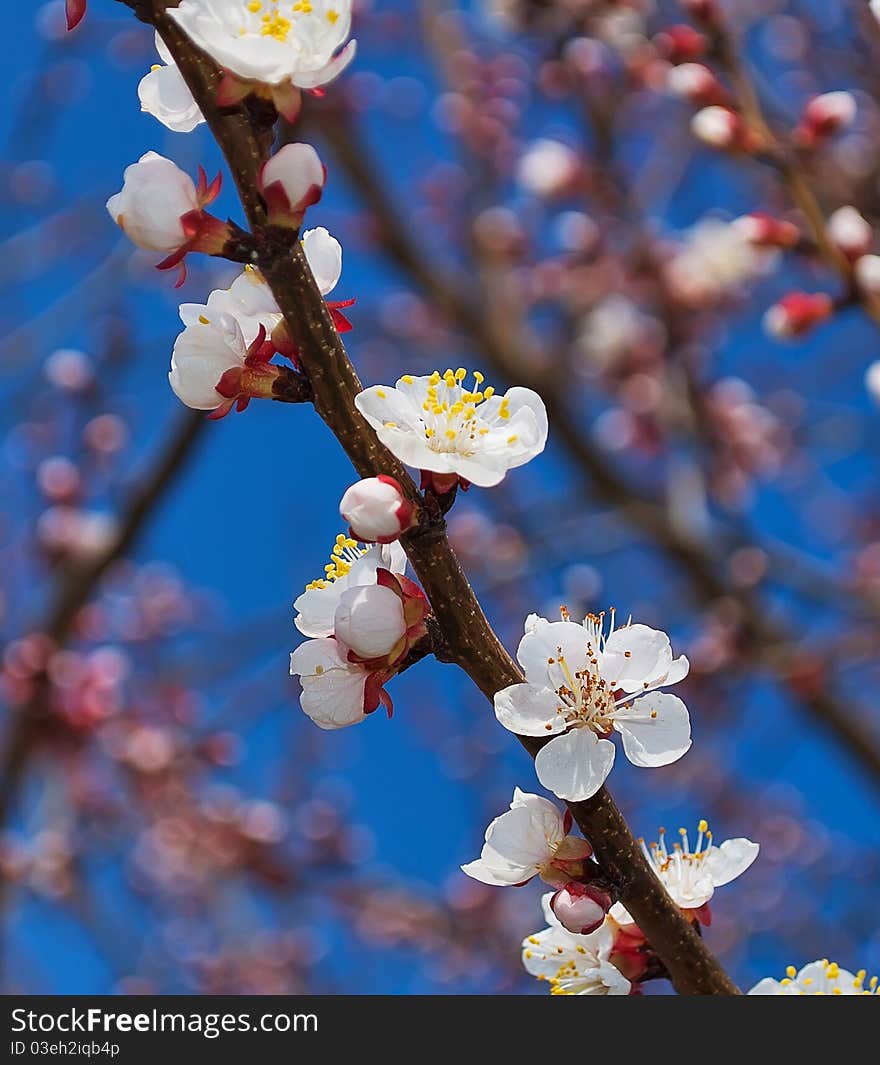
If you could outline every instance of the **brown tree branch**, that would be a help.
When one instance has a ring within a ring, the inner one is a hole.
[[[387,474],[396,478],[413,501],[421,503],[420,495],[404,467],[380,442],[353,404],[361,385],[308,268],[302,249],[297,243],[287,255],[266,256],[258,262],[283,313],[292,338],[298,346],[303,367],[312,384],[316,410],[335,435],[361,475]],[[575,818],[602,863],[619,873],[623,882],[622,899],[665,964],[679,993],[694,994],[737,994],[738,990],[652,872],[606,788],[588,801],[570,804]],[[489,699],[500,689],[523,678],[491,628],[446,537],[442,519],[424,522],[403,538],[404,546],[457,662]],[[179,35],[166,13],[169,0],[152,0],[152,21],[162,36],[222,148],[239,189],[244,189],[243,203],[252,228],[266,219],[262,205],[255,201],[254,182],[262,151],[258,132],[245,122],[232,123],[213,103],[218,74],[212,62]],[[523,739],[523,744],[534,756],[541,742]]]

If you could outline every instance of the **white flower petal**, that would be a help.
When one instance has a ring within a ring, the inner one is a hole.
[[[626,756],[635,765],[645,767],[658,767],[672,763],[684,755],[691,746],[690,722],[688,712],[682,700],[671,694],[659,692],[651,692],[633,701],[631,709],[625,708],[617,711],[613,721],[614,727],[621,735]]]
[[[541,785],[561,798],[574,801],[586,800],[598,791],[609,774],[614,762],[615,748],[611,742],[599,738],[590,728],[576,728],[553,739],[539,751],[535,761],[536,772]]]
[[[550,667],[549,660],[558,658],[560,648],[571,674],[585,669],[588,659],[588,637],[583,625],[563,621],[551,622],[533,615],[517,650],[517,659],[530,683],[544,685],[548,684],[548,670],[554,668],[553,676],[561,679],[558,667]]]
[[[523,683],[512,685],[495,694],[494,706],[496,717],[505,728],[517,734],[527,736],[548,736],[562,731],[566,727],[563,714],[557,713],[559,702],[556,693],[550,689]]]
[[[758,856],[760,845],[745,838],[735,838],[723,842],[719,847],[712,847],[705,859],[705,870],[710,875],[715,887],[721,887],[731,882],[748,869]]]
[[[670,641],[666,633],[642,624],[631,624],[615,630],[607,639],[600,661],[600,672],[609,682],[613,690],[619,688],[628,693],[640,692],[663,684],[672,683],[686,675],[687,659],[680,659],[673,663]],[[675,679],[666,679],[670,674]]]
[[[302,240],[303,248],[321,295],[326,296],[334,289],[340,277],[342,266],[342,246],[324,227],[318,227],[304,233]]]
[[[335,640],[331,639],[306,640],[290,657],[290,673],[300,677],[302,690],[300,698],[301,709],[322,729],[337,729],[360,723],[366,718],[364,711],[364,692],[367,676],[366,671],[343,660]]]

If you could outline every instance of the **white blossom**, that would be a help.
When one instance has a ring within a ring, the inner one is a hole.
[[[614,941],[614,925],[607,921],[596,931],[588,935],[571,933],[562,927],[550,908],[551,892],[542,898],[542,906],[548,927],[525,938],[522,943],[522,958],[524,966],[531,975],[548,982],[551,995],[629,995],[631,988],[630,982],[609,960]]]
[[[342,246],[324,227],[317,227],[305,232],[302,239],[303,249],[321,295],[326,297],[336,286],[342,271]]]
[[[376,570],[383,567],[393,573],[404,574],[407,556],[398,542],[364,549],[354,540],[341,534],[336,539],[324,576],[310,583],[294,603],[294,609],[298,612],[294,622],[300,632],[309,637],[329,637],[334,634],[336,612],[344,593],[352,588],[376,584]]]
[[[537,875],[553,884],[564,884],[570,877],[561,872],[565,862],[589,857],[591,849],[587,841],[567,836],[566,818],[556,805],[544,798],[515,788],[509,810],[496,817],[488,826],[480,858],[461,867],[465,874],[483,883],[498,886],[513,886],[521,884]],[[565,840],[576,846],[565,846],[562,867],[554,869],[552,864],[559,854]]]
[[[368,388],[356,397],[356,406],[375,430],[381,441],[402,461],[421,470],[486,487],[498,484],[509,469],[523,465],[544,450],[547,434],[547,417],[544,404],[536,393],[527,388],[513,387],[503,396],[496,395],[492,387],[482,388],[483,375],[476,372],[474,391],[463,386],[467,371],[460,369],[421,377],[402,376],[394,386],[379,385]]]
[[[679,839],[670,850],[667,846],[665,829],[659,829],[659,842],[651,843],[650,848],[641,840],[642,848],[650,865],[676,904],[684,910],[698,910],[711,900],[716,888],[724,886],[738,877],[752,865],[759,852],[759,845],[745,838],[734,838],[715,846],[707,821],[701,820],[698,825],[696,842],[692,851],[686,828],[679,829]],[[611,909],[611,916],[621,925],[635,923],[620,903]]]
[[[170,160],[151,150],[125,169],[123,189],[107,201],[107,211],[134,244],[146,250],[169,253],[176,250],[186,243],[189,237],[181,220],[184,215],[201,209],[196,188],[190,177]]]
[[[776,995],[789,996],[812,995],[878,995],[878,978],[873,976],[865,987],[866,971],[862,970],[855,974],[839,967],[836,963],[823,959],[807,964],[799,971],[793,966],[789,966],[786,971],[786,977],[781,980],[770,978],[763,979],[748,992],[749,995]]]
[[[186,328],[176,339],[172,355],[169,381],[174,392],[185,405],[198,410],[214,410],[224,403],[224,396],[217,391],[217,385],[228,370],[243,368],[247,354],[247,345],[236,317],[201,305],[183,304],[178,312]]]
[[[190,132],[205,121],[200,109],[160,35],[156,32],[155,45],[162,63],[153,66],[150,72],[143,77],[137,88],[142,111],[150,114],[172,131],[185,133]]]
[[[241,79],[274,85],[289,82],[302,89],[312,89],[331,82],[353,59],[356,46],[354,40],[345,45],[350,32],[352,0],[301,0],[295,3],[278,0],[182,0],[179,7],[169,9],[169,14],[197,46],[206,52],[221,66]]]
[[[581,625],[566,619],[556,623],[530,614],[516,655],[526,679],[495,694],[495,713],[500,723],[513,732],[525,736],[553,737],[538,753],[535,766],[541,784],[561,798],[575,801],[587,799],[598,791],[612,768],[616,749],[607,737],[614,731],[620,732],[625,754],[634,765],[649,767],[664,766],[679,759],[691,745],[689,714],[680,698],[654,689],[676,683],[686,676],[690,665],[684,655],[674,659],[667,634],[640,624],[629,624],[616,630],[612,627],[607,636],[603,633],[604,616],[589,615]]]

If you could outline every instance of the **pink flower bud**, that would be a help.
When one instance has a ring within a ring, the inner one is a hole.
[[[691,119],[691,131],[697,139],[713,147],[730,150],[734,149],[747,150],[752,146],[752,139],[740,116],[728,108],[716,105],[702,108]]]
[[[407,628],[404,615],[403,600],[391,589],[377,584],[349,588],[342,594],[334,616],[334,632],[337,640],[362,660],[371,660],[391,655],[404,638]]]
[[[654,43],[659,53],[670,62],[674,64],[685,63],[696,59],[705,54],[708,44],[707,38],[692,27],[686,24],[672,25],[659,32],[654,38]]]
[[[850,260],[855,260],[864,255],[870,248],[873,241],[873,231],[870,225],[854,206],[844,206],[835,211],[829,218],[827,228],[830,239]]]
[[[732,224],[746,240],[757,246],[764,247],[791,248],[800,240],[800,231],[793,223],[777,219],[770,215],[762,212],[754,212],[736,219]]]
[[[855,98],[847,91],[835,91],[813,97],[806,106],[799,126],[794,134],[796,141],[803,147],[812,147],[818,141],[835,133],[853,122],[856,112]]]
[[[689,62],[670,68],[667,77],[667,87],[672,93],[685,99],[692,103],[701,107],[725,104],[728,99],[728,94],[708,67],[700,63]]]
[[[601,927],[613,901],[607,893],[592,885],[586,885],[573,881],[552,896],[550,905],[554,914],[564,928],[575,934],[588,934]]]
[[[855,279],[862,290],[872,295],[880,295],[880,256],[871,254],[860,256],[854,266]]]
[[[764,317],[764,326],[768,333],[779,338],[797,337],[803,335],[816,325],[830,317],[833,311],[833,302],[827,294],[794,292],[787,295],[767,311]]]
[[[260,191],[266,201],[270,223],[288,228],[299,228],[306,209],[320,200],[326,179],[326,170],[312,145],[297,142],[285,145],[265,163],[260,172],[258,180]]]
[[[414,505],[406,499],[398,482],[390,477],[382,475],[364,479],[349,487],[344,494],[340,503],[340,514],[349,525],[354,538],[365,543],[389,543],[395,540],[412,525],[414,516]]]

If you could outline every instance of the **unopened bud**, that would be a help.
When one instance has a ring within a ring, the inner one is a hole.
[[[835,91],[813,97],[805,107],[800,124],[794,133],[795,141],[802,147],[813,147],[818,141],[831,135],[848,126],[853,122],[856,112],[856,103],[854,97],[847,91]]]
[[[709,145],[720,149],[748,151],[755,148],[755,139],[739,115],[726,107],[716,105],[702,108],[691,119],[691,130],[697,139]]]
[[[267,204],[269,221],[273,224],[294,229],[299,227],[306,209],[320,200],[326,179],[326,171],[316,151],[311,145],[297,142],[286,144],[265,163],[261,169],[258,180],[259,189]]]
[[[667,75],[667,87],[672,93],[685,99],[692,103],[701,107],[725,104],[728,99],[728,94],[710,69],[702,63],[687,62],[671,68]]]
[[[654,44],[660,54],[671,63],[676,64],[689,62],[705,54],[708,46],[707,38],[692,27],[686,24],[669,26],[654,37]]]
[[[856,262],[854,266],[855,279],[862,290],[873,295],[880,295],[880,256],[871,254],[861,256]]]
[[[795,292],[787,295],[767,311],[764,317],[764,326],[768,333],[776,337],[785,338],[802,336],[818,324],[830,317],[833,311],[833,302],[827,294],[821,293],[814,294]]]
[[[389,543],[395,540],[412,525],[414,518],[414,506],[404,495],[399,483],[389,476],[382,475],[364,479],[349,487],[344,494],[340,503],[340,513],[349,526],[353,537],[364,543]]]
[[[835,211],[829,218],[827,226],[828,234],[833,243],[851,260],[855,260],[864,255],[870,248],[873,242],[873,231],[870,225],[854,206],[844,206]]]
[[[569,931],[576,934],[588,934],[599,928],[603,923],[612,903],[611,897],[607,893],[592,885],[587,885],[572,881],[554,894],[550,902],[551,909],[561,925]]]
[[[777,219],[770,215],[762,212],[753,212],[736,219],[731,224],[750,244],[761,247],[791,248],[797,244],[800,238],[800,231],[793,223]]]

